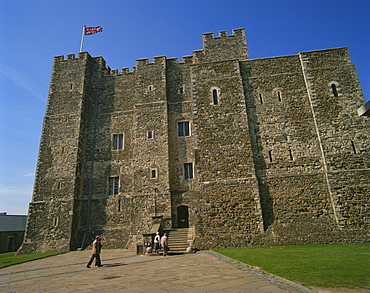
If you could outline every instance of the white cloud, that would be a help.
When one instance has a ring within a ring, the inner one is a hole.
[[[17,85],[23,88],[30,93],[35,97],[40,100],[44,102],[46,102],[46,98],[43,92],[43,89],[35,82],[27,77],[16,70],[7,66],[3,65],[5,64],[0,63],[0,73],[4,75],[14,82]]]
[[[34,177],[35,175],[35,173],[28,173],[24,175],[22,176],[24,177]]]

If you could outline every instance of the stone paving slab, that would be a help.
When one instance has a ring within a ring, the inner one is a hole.
[[[287,292],[302,293],[315,292],[296,284],[288,281],[263,274],[237,262],[210,251],[200,252],[193,254],[162,256],[138,256],[133,251],[121,249],[103,250],[101,256],[104,266],[99,268],[94,266],[90,269],[85,267],[90,257],[90,251],[75,251],[0,269],[0,292],[89,292],[93,291],[106,292],[120,292],[137,293],[141,292],[160,293],[168,292],[197,293],[213,292],[218,293],[253,292],[269,292],[274,293]]]

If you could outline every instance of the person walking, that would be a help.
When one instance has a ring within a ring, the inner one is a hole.
[[[160,242],[161,236],[160,238],[159,232],[156,232],[156,234],[154,238],[154,241],[153,250],[155,253],[159,253],[159,248]]]
[[[87,268],[91,268],[91,265],[95,257],[95,265],[99,267],[100,267],[104,266],[101,263],[100,254],[102,245],[101,242],[101,238],[98,236],[96,236],[94,241],[92,245],[92,255],[87,265],[86,266]]]
[[[167,255],[167,251],[169,250],[168,244],[168,240],[167,233],[164,233],[164,236],[160,239],[160,243],[162,248],[164,252],[163,251],[163,256],[166,256]]]

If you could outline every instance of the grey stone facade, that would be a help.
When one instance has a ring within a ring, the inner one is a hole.
[[[164,216],[172,228],[189,226],[195,229],[195,246],[199,248],[344,242],[369,241],[370,147],[369,133],[370,121],[357,115],[357,109],[365,103],[355,68],[351,61],[347,47],[306,52],[295,55],[249,60],[244,29],[235,29],[231,35],[221,31],[217,38],[211,33],[203,34],[203,49],[195,51],[180,62],[176,58],[154,57],[152,64],[146,59],[137,60],[134,69],[110,70],[102,57],[91,57],[88,52],[55,57],[40,147],[33,198],[30,204],[26,236],[19,253],[75,249],[87,246],[97,234],[102,235],[107,248],[125,248],[135,246],[152,227],[153,216]]]

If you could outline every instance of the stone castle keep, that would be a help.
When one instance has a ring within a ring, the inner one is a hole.
[[[143,241],[143,234],[149,233],[158,221],[168,228],[193,228],[195,248],[304,244],[369,241],[370,147],[370,119],[357,116],[357,110],[365,102],[357,74],[346,47],[305,52],[294,55],[249,60],[244,29],[236,29],[229,35],[223,30],[217,38],[211,33],[203,34],[203,49],[195,51],[180,62],[175,58],[157,57],[151,62],[146,59],[138,59],[131,73],[127,68],[110,70],[102,57],[91,57],[87,52],[55,57],[40,146],[33,197],[31,201],[25,240],[18,253],[27,253],[58,250],[72,250],[88,246],[96,235],[102,235],[105,248],[131,248]]]

